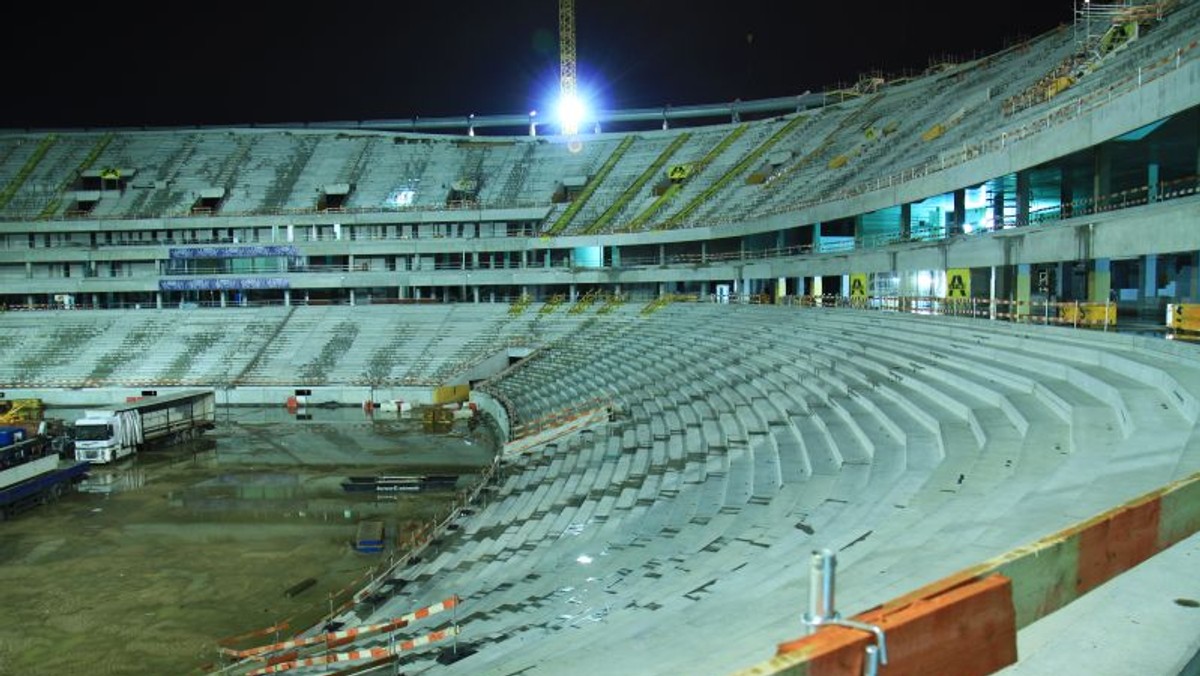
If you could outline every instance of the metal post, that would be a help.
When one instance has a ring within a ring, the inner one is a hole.
[[[814,633],[821,624],[831,619],[837,619],[838,615],[835,609],[835,584],[836,554],[830,549],[826,548],[812,551],[810,576],[809,607],[803,618],[810,634]]]

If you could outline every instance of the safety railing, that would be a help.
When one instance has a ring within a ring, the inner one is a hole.
[[[1039,540],[953,574],[844,620],[836,608],[836,555],[829,549],[814,550],[811,560],[808,609],[797,622],[804,637],[778,645],[774,658],[737,672],[735,676],[763,676],[806,673],[875,675],[880,665],[887,665],[887,673],[984,676],[1017,662],[1017,632],[1200,531],[1200,474],[1191,475]]]
[[[964,317],[1063,326],[1109,329],[1117,325],[1118,302],[1110,301],[1101,302],[1071,301],[993,299],[985,297],[957,297],[884,295],[880,296],[847,296],[835,294],[815,296],[786,296],[779,304],[805,308],[845,308],[927,315]],[[735,296],[733,303],[742,300]]]

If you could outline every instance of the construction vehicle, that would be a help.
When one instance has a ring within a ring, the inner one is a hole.
[[[191,440],[215,425],[215,392],[211,390],[189,390],[157,396],[139,397],[123,406],[105,410],[88,410],[75,423],[75,459],[94,463],[110,463],[150,447],[165,446]]]
[[[28,434],[25,426],[0,426],[0,521],[31,507],[57,499],[86,477],[90,463],[71,460],[62,460],[56,450],[55,440],[47,431],[51,427],[42,421],[35,434]]]

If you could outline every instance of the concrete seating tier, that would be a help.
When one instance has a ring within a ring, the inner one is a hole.
[[[849,311],[741,306],[674,305],[649,316],[587,323],[484,385],[513,400],[522,417],[543,415],[605,392],[617,406],[617,419],[510,459],[483,499],[422,561],[396,573],[404,585],[341,619],[350,623],[378,621],[453,593],[462,596],[460,641],[478,652],[442,670],[447,673],[616,672],[724,673],[766,659],[775,643],[798,636],[807,590],[807,555],[816,546],[839,551],[839,604],[844,611],[859,610],[1049,533],[1200,467],[1200,444],[1195,443],[1200,398],[1200,363],[1189,350],[1140,338],[1058,329]],[[406,671],[433,666],[432,653],[406,659]]]

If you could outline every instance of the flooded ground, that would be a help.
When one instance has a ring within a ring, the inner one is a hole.
[[[358,409],[310,410],[311,420],[297,420],[282,409],[233,409],[220,411],[218,427],[193,444],[142,454],[111,467],[97,467],[81,492],[32,510],[0,526],[0,674],[189,674],[218,663],[217,640],[290,620],[293,634],[329,613],[330,597],[354,584],[389,554],[362,554],[350,547],[360,520],[384,521],[389,548],[414,525],[448,510],[454,491],[407,494],[344,491],[346,477],[382,474],[459,474],[462,488],[492,459],[493,443],[483,430],[470,434],[462,422],[448,435],[423,435],[418,419],[400,420],[393,414],[370,419]],[[311,578],[315,584],[289,599],[284,592]],[[70,418],[75,412],[52,409],[47,415]]]

